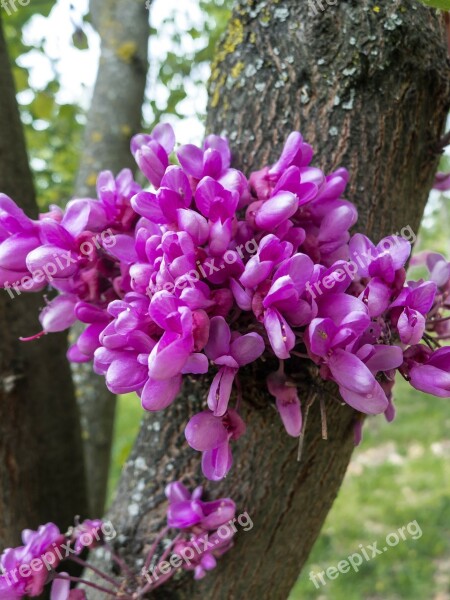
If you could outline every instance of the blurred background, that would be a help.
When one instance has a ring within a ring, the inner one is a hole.
[[[376,600],[450,600],[450,402],[426,396],[399,382],[396,388],[397,418],[390,425],[381,417],[367,419],[363,440],[354,455],[343,486],[308,563],[291,595],[291,599]],[[14,69],[17,92],[41,210],[53,203],[63,205],[72,197],[86,120],[96,76],[101,40],[92,26],[88,0],[68,1],[31,0],[28,6],[0,8]],[[198,143],[203,137],[207,96],[206,87],[215,44],[225,27],[230,14],[232,0],[154,0],[151,9],[150,62],[143,113],[143,131],[150,130],[159,120],[170,121],[180,143]],[[309,578],[310,571],[323,571],[375,541],[382,542],[386,535],[416,519],[424,535],[418,540],[407,539],[377,558],[362,564],[359,573],[349,572],[317,590]],[[119,398],[115,425],[112,464],[109,481],[109,501],[137,433],[142,412],[139,400],[132,394]],[[415,251],[426,247],[450,256],[450,196],[432,191]],[[450,173],[450,157],[444,155],[439,169]]]

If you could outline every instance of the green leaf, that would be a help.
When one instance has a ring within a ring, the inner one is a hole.
[[[450,10],[450,0],[420,0],[421,2],[427,6],[439,9],[446,10]]]
[[[84,50],[88,49],[88,39],[85,33],[81,28],[77,28],[73,34],[72,37],[72,41],[74,46],[80,50]]]
[[[32,9],[33,13],[38,12],[45,17],[47,17],[53,7],[56,3],[55,0],[33,0],[31,4],[32,4]]]
[[[18,67],[13,67],[13,74],[15,82],[16,90],[19,92],[29,88],[28,81],[28,70]]]
[[[197,29],[193,28],[192,28],[188,30],[188,34],[195,40],[201,37],[202,36],[202,32]]]
[[[34,117],[40,119],[47,120],[51,117],[53,110],[54,104],[54,100],[52,96],[47,94],[44,92],[38,92],[31,106]]]

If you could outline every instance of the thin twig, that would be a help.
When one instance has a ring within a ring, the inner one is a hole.
[[[303,449],[305,434],[308,417],[310,408],[314,402],[317,396],[315,392],[306,403],[305,410],[305,414],[304,416],[302,430],[299,437],[299,443],[297,455],[297,461],[300,462],[301,460]]]
[[[143,568],[147,571],[151,563],[152,557],[153,557],[155,552],[158,545],[169,530],[169,527],[165,527],[157,536],[154,541],[150,549],[144,564]]]
[[[158,559],[158,564],[164,561],[167,557],[178,540],[182,537],[183,533],[179,533],[171,542],[166,549],[159,560]]]
[[[119,589],[121,584],[117,581],[99,569],[95,567],[89,563],[75,556],[72,556],[68,559],[86,568],[90,569],[98,575]]]
[[[76,583],[81,583],[88,586],[103,592],[113,597],[117,597],[117,593],[113,590],[103,587],[97,584],[91,582],[82,578],[71,576],[67,576],[59,574],[53,579],[58,579],[67,580]],[[121,597],[129,599],[129,596],[123,596]]]
[[[445,322],[450,320],[450,316],[446,316],[448,317],[426,319],[428,324],[429,324]]]
[[[127,564],[126,564],[125,560],[116,553],[114,551],[111,546],[107,543],[105,543],[105,546],[111,555],[112,560],[129,576],[127,577],[133,578],[134,574]]]
[[[152,591],[161,585],[162,585],[172,577],[177,571],[181,567],[173,567],[167,574],[160,578],[158,577],[157,582],[148,582],[145,587],[138,591],[137,598],[141,598],[150,591]]]
[[[435,344],[435,347],[440,347],[440,345],[436,338],[435,338],[430,335],[426,333],[425,332],[423,337],[427,339],[432,343]]]
[[[325,405],[324,400],[321,396],[320,401],[321,418],[322,426],[322,439],[324,440],[328,440],[327,427],[326,409]]]
[[[167,575],[167,577],[163,577],[160,581],[158,576],[158,584],[154,586],[152,581],[148,582],[139,592],[138,597],[142,597],[147,592],[154,589],[169,579],[173,575],[176,570],[175,566]],[[164,561],[177,541],[182,537],[182,534],[180,533],[173,539],[168,547],[164,552],[160,558],[159,558],[154,570],[157,569],[158,565]]]
[[[300,358],[311,360],[311,358],[306,354],[295,351],[291,351],[291,355],[294,355]]]
[[[156,589],[157,588],[165,583],[172,577],[179,568],[178,569],[174,568],[166,575],[166,576],[158,580],[158,582],[153,586],[152,590]]]

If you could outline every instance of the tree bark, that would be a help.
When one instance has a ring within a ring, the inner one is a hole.
[[[75,188],[76,197],[95,196],[96,177],[101,170],[109,169],[116,174],[122,169],[136,167],[130,151],[130,137],[140,130],[147,71],[147,53],[149,29],[148,11],[143,0],[91,0],[91,10],[94,26],[101,37],[102,47],[96,83],[86,125],[83,150]],[[115,414],[116,398],[105,386],[104,379],[92,372],[92,363],[82,364],[73,364],[72,368],[81,417],[90,509],[92,515],[102,515],[104,510],[107,488]],[[75,325],[73,334],[78,335],[84,328]]]
[[[414,2],[391,2],[379,7],[368,1],[342,1],[314,14],[308,3],[295,0],[242,0],[237,3],[226,34],[218,50],[211,77],[208,130],[228,135],[234,154],[234,165],[248,172],[276,159],[289,132],[298,129],[317,151],[314,163],[329,171],[338,166],[347,166],[351,175],[347,196],[360,210],[358,229],[375,239],[409,226],[417,231],[438,162],[432,148],[441,135],[449,104],[449,69],[443,24],[438,14]],[[341,402],[334,385],[318,381],[313,368],[292,361],[287,370],[298,379],[300,397],[305,401],[315,392],[325,398],[329,440],[322,440],[320,413],[317,403],[311,409],[301,463],[296,462],[297,442],[286,435],[264,386],[270,365],[243,373],[243,417],[249,429],[233,446],[234,466],[225,481],[207,486],[213,497],[230,496],[237,502],[238,512],[247,511],[255,524],[250,532],[238,534],[236,546],[203,581],[194,582],[189,574],[158,589],[152,597],[178,600],[204,598],[217,600],[265,598],[280,600],[286,599],[317,537],[341,485],[353,448],[353,427],[357,414]],[[183,432],[189,417],[204,406],[209,382],[200,377],[186,382],[182,396],[162,414],[146,414],[136,444],[124,471],[115,502],[108,514],[121,536],[116,547],[135,567],[164,521],[165,507],[164,484],[180,477],[191,483],[200,481],[199,455],[187,447]]]
[[[0,295],[0,549],[16,544],[20,541],[20,531],[25,528],[35,528],[40,524],[50,521],[57,523],[64,531],[72,524],[75,515],[86,515],[87,509],[79,417],[66,355],[67,340],[64,334],[46,336],[38,341],[24,343],[19,341],[19,337],[34,334],[39,326],[38,315],[43,303],[42,296],[35,294],[24,294],[11,299],[5,290]],[[38,216],[35,195],[5,42],[0,22],[0,190],[13,198],[31,216]]]

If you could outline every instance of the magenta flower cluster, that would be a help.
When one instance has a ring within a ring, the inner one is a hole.
[[[234,502],[229,498],[221,498],[214,501],[207,502],[200,500],[203,492],[202,487],[197,487],[191,494],[181,482],[177,481],[168,485],[166,489],[166,496],[169,502],[167,517],[168,527],[180,529],[182,534],[176,541],[171,549],[174,554],[181,557],[188,556],[193,558],[181,565],[183,569],[194,572],[194,579],[202,579],[207,572],[215,568],[217,563],[216,559],[224,554],[232,547],[234,531],[229,525],[235,517],[236,507]],[[225,535],[220,535],[218,531],[221,527],[225,527]]]
[[[0,600],[15,600],[25,597],[36,597],[42,594],[47,583],[52,582],[52,600],[85,600],[85,593],[81,590],[70,590],[70,580],[64,578],[67,574],[55,571],[66,558],[72,559],[80,555],[85,547],[91,548],[103,544],[102,520],[87,520],[71,529],[66,534],[62,534],[57,526],[52,523],[40,526],[37,531],[27,529],[22,532],[23,545],[15,548],[7,548],[0,557]]]
[[[406,281],[405,265],[412,251],[408,240],[395,234],[375,244],[362,234],[349,234],[357,219],[356,207],[342,197],[349,177],[344,168],[327,175],[310,164],[314,153],[298,132],[291,133],[277,162],[247,176],[231,167],[231,153],[226,139],[210,134],[201,148],[187,144],[176,149],[177,164],[170,163],[176,140],[170,125],[158,125],[151,134],[134,136],[130,146],[141,172],[150,184],[142,190],[125,170],[116,179],[108,172],[99,174],[97,199],[71,200],[64,212],[54,207],[37,221],[30,220],[8,197],[0,196],[0,284],[21,290],[39,290],[49,285],[59,293],[40,314],[44,332],[63,330],[79,319],[87,327],[69,352],[70,361],[94,360],[94,371],[105,376],[107,387],[114,393],[137,392],[145,410],[156,411],[171,405],[181,388],[183,377],[214,372],[205,410],[194,416],[186,426],[186,438],[191,447],[203,453],[203,472],[210,480],[222,479],[232,466],[231,444],[246,431],[239,411],[239,374],[244,367],[266,357],[278,357],[281,367],[269,375],[266,382],[288,434],[297,438],[302,432],[302,409],[296,386],[283,362],[294,356],[314,362],[322,378],[336,382],[343,400],[359,412],[393,417],[392,388],[397,370],[419,390],[450,397],[450,354],[447,348],[439,348],[439,339],[448,338],[449,268],[443,257],[429,256],[430,281]]]
[[[179,569],[193,572],[195,579],[200,579],[216,566],[218,558],[232,548],[234,535],[238,529],[234,525],[236,509],[235,503],[229,498],[221,498],[209,502],[202,500],[203,488],[198,486],[191,494],[179,480],[167,485],[165,492],[167,499],[167,527],[159,532],[144,560],[144,568],[137,573],[122,560],[107,543],[116,533],[111,523],[98,520],[85,520],[63,534],[53,522],[39,527],[37,531],[27,530],[22,531],[23,546],[6,549],[0,557],[0,600],[18,600],[25,597],[37,597],[44,593],[46,586],[51,584],[50,600],[86,600],[86,590],[72,586],[79,583],[113,597],[128,600],[145,597],[148,593],[167,582]],[[81,558],[83,550],[105,545],[111,554],[111,559],[122,573],[123,580],[116,579]],[[99,579],[99,583],[71,576],[62,570],[65,561],[72,561],[85,568],[93,570]],[[162,555],[158,556],[159,544],[171,529],[178,529],[178,534],[167,544]],[[172,554],[170,564],[164,559]],[[168,571],[162,569],[166,566],[170,567]]]

